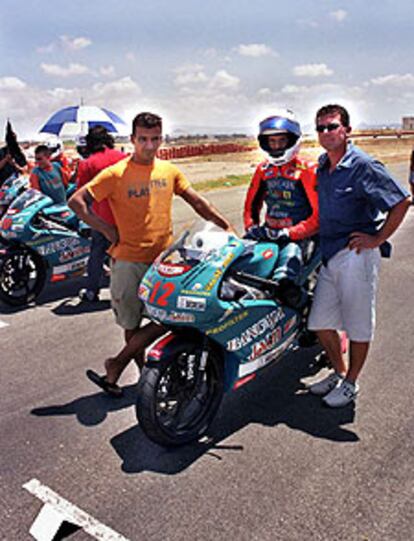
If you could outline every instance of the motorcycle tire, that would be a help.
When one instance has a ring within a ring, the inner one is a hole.
[[[201,345],[191,344],[183,342],[181,347],[177,349],[174,358],[162,359],[143,368],[138,387],[138,396],[136,410],[139,425],[147,436],[154,442],[165,447],[171,447],[183,445],[197,440],[206,433],[217,412],[223,396],[223,362],[214,351],[209,350],[205,370],[200,372],[199,366],[202,350]]]
[[[44,286],[46,279],[46,268],[40,256],[33,252],[24,248],[9,250],[0,262],[0,300],[9,305],[14,306],[22,306],[31,302],[37,298]]]

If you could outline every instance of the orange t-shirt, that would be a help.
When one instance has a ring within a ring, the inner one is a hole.
[[[116,259],[135,262],[151,263],[172,241],[172,203],[173,195],[183,193],[190,187],[190,183],[177,167],[166,161],[155,159],[153,164],[146,166],[137,164],[129,157],[102,171],[87,184],[87,189],[94,199],[99,202],[106,198],[112,211],[119,234],[119,242],[108,250],[110,255]]]

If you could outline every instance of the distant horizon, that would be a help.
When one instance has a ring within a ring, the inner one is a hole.
[[[194,127],[194,131],[191,131],[191,126],[186,127],[179,127],[175,129],[170,133],[164,133],[165,138],[175,139],[184,138],[222,137],[237,137],[256,138],[256,133],[244,131],[242,127],[225,129],[227,128],[212,127],[202,132],[200,127]],[[381,124],[370,124],[362,123],[352,129],[356,132],[361,131],[379,130],[402,130],[402,123],[389,124],[385,126]],[[50,137],[54,137],[52,134],[42,133],[39,138],[20,138],[17,132],[17,138],[20,143],[40,143],[47,140]],[[305,128],[302,130],[304,139],[317,140],[317,135],[314,130],[312,125],[303,127]],[[119,136],[113,134],[115,138],[120,144],[129,142],[129,136]],[[64,142],[70,142],[75,143],[75,138],[71,137],[58,137]],[[4,139],[0,139],[1,144],[4,145],[5,143]],[[414,131],[414,130],[403,130],[406,131]]]

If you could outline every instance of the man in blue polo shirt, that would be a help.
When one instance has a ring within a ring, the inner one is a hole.
[[[381,254],[389,256],[390,246],[386,241],[399,226],[410,204],[408,193],[392,178],[383,165],[347,141],[351,131],[349,114],[341,105],[327,105],[318,110],[316,117],[316,128],[321,146],[327,151],[320,157],[317,177],[320,218],[320,236],[323,265],[320,273],[308,324],[309,329],[316,332],[332,363],[334,370],[328,377],[310,386],[309,391],[322,397],[323,402],[330,407],[343,407],[355,400],[359,389],[356,381],[367,357],[375,326],[375,300]],[[341,352],[339,330],[345,330],[350,341],[349,366],[345,361]]]

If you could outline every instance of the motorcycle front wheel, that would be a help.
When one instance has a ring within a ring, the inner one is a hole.
[[[28,250],[22,248],[7,252],[0,262],[0,299],[7,304],[14,306],[22,306],[34,300],[39,294],[44,286],[46,278],[46,270],[40,256]]]
[[[212,351],[206,350],[207,360],[203,369],[199,368],[203,353],[201,345],[196,345],[183,342],[182,346],[176,351],[174,358],[163,359],[143,368],[138,387],[137,414],[139,424],[146,435],[157,444],[167,447],[183,445],[200,438],[208,429],[219,407],[223,394],[223,365],[221,359]]]

